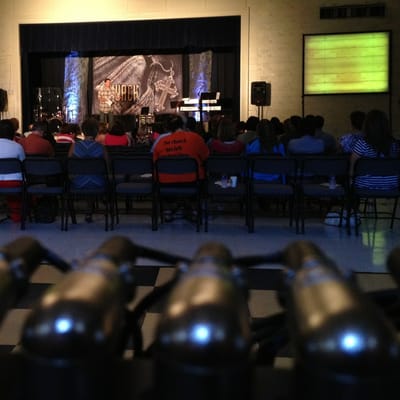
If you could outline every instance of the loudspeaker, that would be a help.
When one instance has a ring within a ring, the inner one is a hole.
[[[271,84],[263,81],[257,81],[251,83],[251,103],[252,105],[263,106],[270,106],[271,102]]]

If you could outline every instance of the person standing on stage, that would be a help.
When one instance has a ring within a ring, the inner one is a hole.
[[[114,121],[114,117],[113,113],[114,103],[119,100],[119,96],[115,89],[112,87],[110,78],[106,78],[103,83],[99,86],[98,93],[99,106],[100,116],[100,122],[104,122],[108,124],[108,128],[112,127]]]

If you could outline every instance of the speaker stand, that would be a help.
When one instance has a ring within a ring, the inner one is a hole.
[[[259,120],[263,119],[263,110],[264,110],[263,106],[258,105],[257,108],[257,115],[259,119]]]

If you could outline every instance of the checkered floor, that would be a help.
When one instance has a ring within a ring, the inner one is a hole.
[[[289,227],[287,218],[271,218],[261,214],[257,220],[255,233],[249,235],[244,224],[243,216],[217,214],[211,219],[208,233],[201,232],[196,233],[192,223],[179,220],[160,226],[158,231],[154,232],[151,228],[149,215],[133,214],[121,216],[121,221],[114,231],[104,232],[104,219],[102,215],[96,215],[92,224],[85,223],[83,217],[78,215],[78,225],[71,225],[69,232],[61,232],[59,222],[48,224],[28,223],[26,232],[21,232],[18,225],[6,221],[0,224],[0,243],[5,244],[21,236],[32,236],[66,260],[81,259],[106,240],[116,235],[122,235],[141,245],[191,258],[201,244],[208,241],[224,243],[232,252],[235,257],[247,255],[268,253],[281,249],[293,241],[306,239],[313,241],[342,267],[347,267],[357,272],[357,278],[362,290],[369,291],[396,287],[393,280],[386,272],[385,265],[386,257],[391,248],[399,243],[400,233],[398,228],[392,230],[388,229],[388,221],[380,222],[362,222],[360,237],[347,236],[343,229],[324,225],[319,217],[307,221],[306,235],[296,235],[293,227]],[[14,308],[8,312],[0,326],[0,353],[7,353],[18,348],[24,322],[32,306],[50,286],[63,280],[64,274],[50,265],[42,264],[33,275],[27,292]],[[253,318],[260,318],[275,314],[281,310],[275,291],[279,280],[279,268],[263,267],[249,269],[249,310]],[[155,288],[166,282],[173,276],[175,269],[170,266],[158,265],[152,260],[139,259],[136,267],[137,289],[131,308]],[[155,329],[161,310],[161,305],[157,304],[147,312],[142,324],[142,329],[145,349],[153,342]],[[291,360],[284,355],[279,361],[283,366]]]
[[[57,270],[53,266],[44,264],[40,266],[33,276],[27,292],[15,308],[11,309],[7,314],[0,329],[0,353],[4,354],[17,350],[24,323],[32,305],[38,300],[49,287],[61,281],[65,275]],[[249,285],[250,289],[249,308],[253,318],[260,318],[274,314],[282,310],[276,296],[276,290],[280,277],[280,270],[275,268],[267,269],[251,268],[249,272]],[[175,273],[175,269],[171,267],[142,265],[137,267],[136,271],[137,283],[136,294],[130,308],[134,307],[140,300],[155,288],[169,281]],[[356,277],[361,288],[365,291],[371,291],[396,287],[393,280],[388,274],[357,273]],[[142,324],[143,344],[145,349],[153,342],[155,329],[162,309],[162,304],[157,304],[147,312]],[[291,365],[291,360],[286,350],[276,359],[275,365],[287,367]],[[125,350],[127,357],[131,355],[133,349],[129,348]]]

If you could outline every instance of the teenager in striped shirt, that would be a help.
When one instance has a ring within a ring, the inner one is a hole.
[[[371,110],[366,116],[364,124],[364,136],[360,137],[354,145],[350,163],[352,172],[357,159],[362,158],[376,158],[399,157],[400,153],[399,143],[395,140],[391,134],[389,122],[385,112],[378,110]],[[355,186],[371,189],[389,190],[398,187],[398,175],[387,176],[364,175],[355,178]]]

